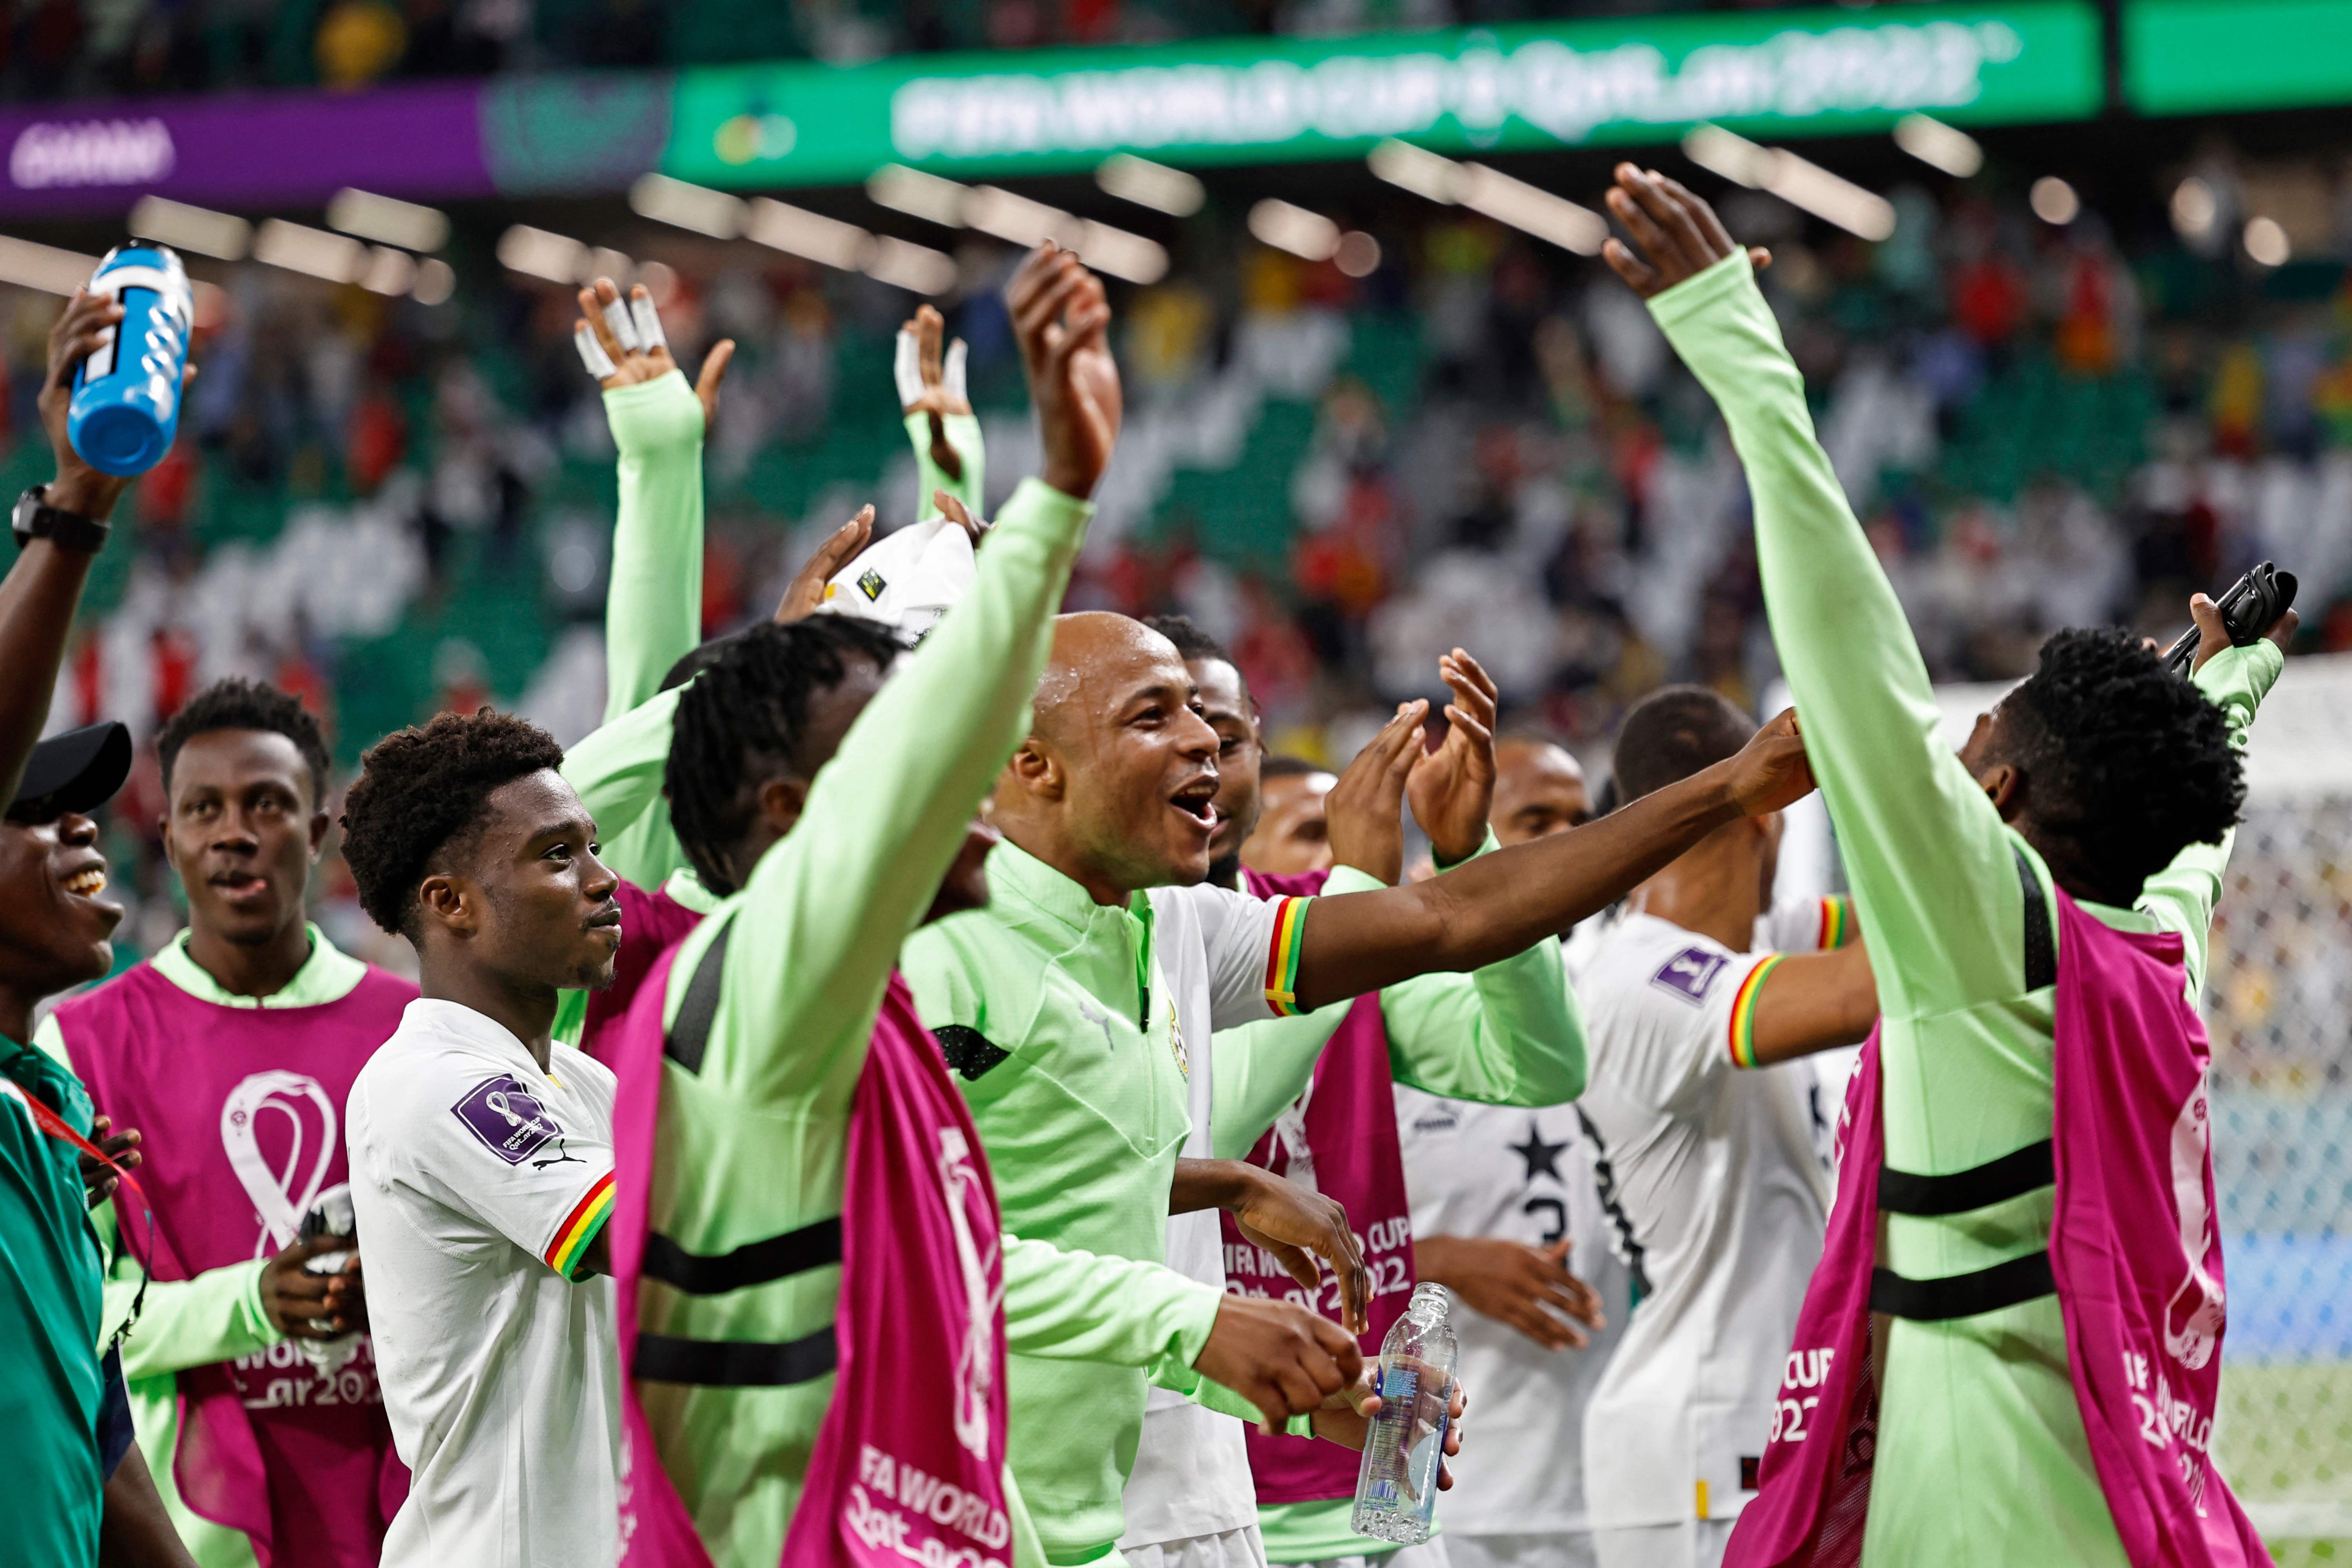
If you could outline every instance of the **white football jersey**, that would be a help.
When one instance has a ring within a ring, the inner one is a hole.
[[[1474,1403],[1466,1422],[1474,1441],[1454,1467],[1456,1483],[1441,1506],[1449,1535],[1553,1534],[1587,1529],[1582,1456],[1585,1407],[1627,1322],[1631,1305],[1628,1271],[1612,1248],[1592,1169],[1592,1148],[1573,1105],[1527,1110],[1444,1099],[1399,1083],[1394,1095],[1414,1236],[1498,1237],[1543,1247],[1571,1238],[1568,1269],[1600,1294],[1607,1323],[1585,1351],[1548,1351],[1505,1323],[1462,1307],[1452,1318],[1460,1350],[1459,1377]]]
[[[1808,1062],[1741,1069],[1733,1047],[1751,1021],[1752,994],[1773,955],[1735,952],[1708,938],[1644,913],[1625,913],[1611,924],[1577,978],[1591,1066],[1580,1108],[1602,1167],[1610,1221],[1642,1297],[1587,1412],[1586,1489],[1594,1527],[1641,1526],[1734,1517],[1754,1493],[1756,1468],[1770,1432],[1780,1374],[1808,1280],[1821,1256],[1830,1187],[1815,1142],[1817,1080]],[[1822,940],[1785,932],[1806,949]]]

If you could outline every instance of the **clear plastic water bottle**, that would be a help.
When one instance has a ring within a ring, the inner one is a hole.
[[[101,261],[89,284],[90,292],[115,298],[125,315],[78,369],[68,407],[68,437],[75,451],[98,470],[122,478],[142,473],[158,462],[171,446],[175,431],[193,325],[193,291],[176,254],[162,246],[134,245],[115,247]]]
[[[1408,1545],[1426,1542],[1432,1531],[1438,1471],[1449,1423],[1458,1352],[1448,1319],[1449,1300],[1443,1287],[1425,1281],[1418,1286],[1404,1315],[1396,1321],[1384,1340],[1378,1369],[1378,1391],[1383,1403],[1370,1429],[1362,1456],[1351,1521],[1353,1529],[1361,1535]]]

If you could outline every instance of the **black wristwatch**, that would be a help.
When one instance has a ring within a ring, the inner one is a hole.
[[[19,550],[37,538],[48,538],[61,549],[84,553],[95,553],[102,550],[110,534],[110,523],[47,505],[45,486],[34,486],[22,492],[13,510],[13,531]]]

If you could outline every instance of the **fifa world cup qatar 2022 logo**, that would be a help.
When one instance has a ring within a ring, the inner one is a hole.
[[[2175,1119],[2169,1140],[2171,1174],[2186,1274],[2167,1305],[2164,1328],[2167,1352],[2189,1370],[2202,1369],[2210,1360],[2222,1331],[2226,1316],[2223,1283],[2208,1271],[2207,1261],[2214,1250],[2213,1217],[2208,1197],[2210,1139],[2210,1099],[2206,1077],[2202,1073]]]

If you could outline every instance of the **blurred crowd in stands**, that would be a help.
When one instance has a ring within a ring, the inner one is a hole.
[[[1500,679],[1510,715],[1596,756],[1627,703],[1667,680],[1700,679],[1754,707],[1774,679],[1738,470],[1709,406],[1633,298],[1589,263],[1458,215],[1381,232],[1383,261],[1361,279],[1252,245],[1213,208],[1189,228],[1170,281],[1121,303],[1130,417],[1072,605],[1188,614],[1237,651],[1281,749],[1340,759],[1459,642]],[[2258,268],[2231,247],[2202,256],[2168,234],[2120,243],[2095,212],[2053,226],[1986,183],[1896,193],[1897,236],[1874,247],[1835,234],[1759,195],[1726,202],[1734,230],[1775,249],[1769,282],[1839,473],[1893,575],[1939,680],[2014,677],[2056,626],[2119,620],[2169,637],[2183,597],[2271,556],[2302,572],[2308,646],[2352,649],[2352,289],[2340,259]],[[602,579],[612,508],[609,436],[569,340],[575,306],[563,290],[463,260],[456,300],[427,308],[249,264],[215,270],[182,447],[135,491],[137,549],[109,552],[55,723],[104,712],[153,724],[215,675],[248,671],[302,692],[330,723],[345,767],[359,742],[440,709],[511,703],[571,740],[600,712]],[[889,378],[889,338],[912,300],[869,279],[627,227],[683,359],[723,335],[742,343],[709,449],[705,619],[714,632],[763,612],[815,539],[871,498],[887,523],[912,516],[914,476]],[[1019,374],[995,289],[1012,253],[971,248],[950,324],[971,343],[973,394],[990,437],[992,505],[1027,461]],[[0,294],[10,493],[46,460],[32,407],[51,297]],[[114,816],[132,838],[156,817],[152,762]],[[163,907],[126,930],[131,952],[178,923]],[[128,891],[172,897],[152,855]],[[2344,233],[2300,252],[2352,254]],[[356,912],[333,933],[366,947]]]
[[[478,76],[504,70],[683,65],[799,57],[848,61],[902,52],[1142,42],[1250,33],[1329,35],[1381,29],[1713,9],[1764,8],[1788,0],[19,0],[0,9],[0,98],[19,100],[318,85],[350,87],[382,80]]]

